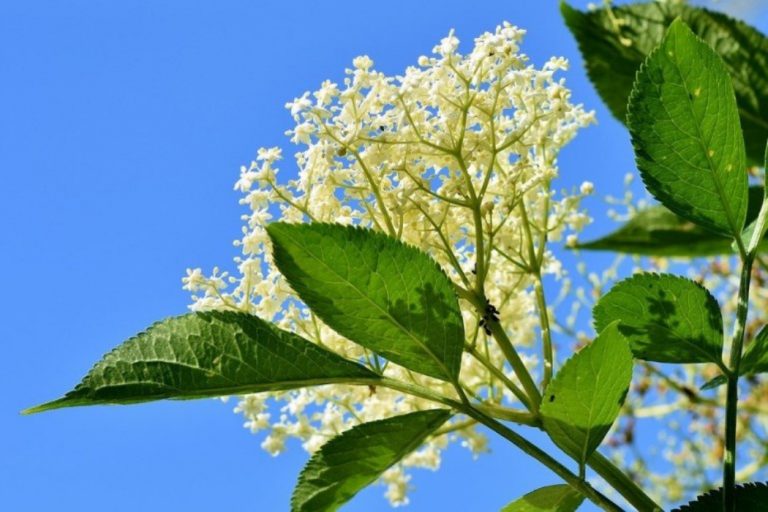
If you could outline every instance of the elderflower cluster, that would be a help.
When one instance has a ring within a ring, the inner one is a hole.
[[[265,227],[270,221],[347,223],[379,230],[431,254],[460,288],[482,289],[517,348],[533,345],[540,320],[533,289],[534,273],[562,276],[562,266],[545,245],[580,231],[591,220],[578,206],[582,197],[594,191],[591,182],[571,193],[554,191],[550,184],[558,174],[557,159],[560,149],[593,120],[593,113],[571,103],[570,92],[557,73],[568,68],[565,58],[553,58],[537,69],[519,49],[525,31],[507,23],[479,36],[468,54],[459,53],[459,41],[452,31],[435,46],[431,56],[422,56],[399,77],[378,72],[369,56],[356,57],[341,84],[325,80],[317,91],[306,92],[286,105],[296,125],[286,133],[299,149],[295,154],[297,178],[279,181],[280,148],[260,148],[256,160],[242,168],[235,188],[243,194],[242,204],[248,208],[242,238],[235,243],[243,252],[232,275],[216,270],[208,277],[198,269],[188,271],[183,286],[194,294],[193,310],[232,309],[250,312],[353,360],[378,365],[377,357],[331,330],[297,298],[274,266]],[[266,434],[261,447],[275,456],[284,450],[287,438],[295,438],[311,453],[330,438],[359,423],[432,407],[431,403],[385,389],[336,385],[285,392],[243,396],[235,410],[246,418],[246,428]],[[395,505],[407,503],[410,477],[404,469],[415,467],[437,469],[443,448],[456,441],[477,454],[486,451],[486,441],[470,419],[457,417],[426,441],[422,447],[383,475],[387,498]],[[483,403],[501,406],[519,405],[514,395],[474,356],[465,352],[461,370],[462,387]],[[482,312],[462,303],[468,346],[517,383],[496,344],[490,342],[481,324]],[[450,384],[420,376],[390,363],[383,370],[388,377],[419,383],[450,396],[456,394]],[[523,360],[535,375],[540,363],[534,354],[522,352]]]

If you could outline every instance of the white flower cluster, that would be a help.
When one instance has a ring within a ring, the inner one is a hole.
[[[273,264],[265,225],[274,218],[290,222],[329,222],[355,224],[379,230],[428,252],[459,286],[481,290],[499,312],[500,321],[518,348],[532,345],[541,322],[532,285],[544,272],[559,276],[562,268],[545,244],[581,230],[590,220],[579,208],[580,199],[594,190],[587,182],[577,192],[556,194],[549,185],[557,175],[557,153],[581,128],[593,122],[593,114],[570,102],[570,92],[555,73],[568,67],[564,58],[553,58],[538,69],[519,50],[524,31],[506,23],[478,37],[469,55],[459,54],[459,41],[451,31],[433,50],[433,56],[423,56],[401,76],[389,76],[377,71],[368,56],[357,57],[342,84],[326,81],[313,93],[307,92],[286,105],[297,125],[287,133],[300,150],[295,154],[299,177],[281,185],[277,179],[280,148],[260,149],[256,160],[242,169],[235,188],[245,194],[241,202],[249,208],[242,239],[235,243],[242,249],[236,277],[216,270],[206,278],[199,269],[189,270],[183,286],[195,294],[192,309],[238,309],[256,314],[350,359],[370,363],[375,356],[329,329],[296,298]],[[245,396],[236,408],[252,431],[268,431],[262,447],[273,455],[282,452],[288,437],[298,438],[311,453],[331,437],[358,423],[431,407],[430,403],[385,389],[339,386],[325,386],[297,391]],[[463,356],[462,387],[482,402],[500,406],[515,405],[516,399],[488,368],[489,363],[509,375],[498,347],[487,339],[475,308],[463,303],[468,344],[477,349]],[[392,504],[407,503],[408,476],[402,472],[407,467],[438,468],[441,450],[454,438],[477,454],[486,449],[486,442],[471,420],[459,417],[426,442],[424,446],[382,477]],[[449,384],[427,379],[389,363],[386,376],[425,384],[450,396],[454,392]],[[534,373],[539,358],[523,354],[526,363]]]

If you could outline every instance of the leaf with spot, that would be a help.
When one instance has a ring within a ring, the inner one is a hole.
[[[620,332],[616,322],[603,329],[594,341],[570,358],[557,373],[544,391],[540,412],[544,429],[558,447],[583,466],[589,457],[600,444],[618,415],[632,378],[633,359],[628,342]]]
[[[356,227],[322,223],[306,224],[273,223],[267,228],[274,245],[274,259],[279,269],[299,296],[326,324],[345,337],[411,370],[446,381],[457,381],[465,338],[463,321],[452,283],[434,260],[420,250],[380,233]]]
[[[674,256],[695,257],[734,253],[732,238],[727,237],[703,228],[683,218],[661,205],[654,205],[641,210],[616,230],[600,238],[579,243],[573,248],[587,250],[610,251],[633,254],[657,256]],[[746,221],[747,226],[755,221],[763,201],[763,187],[751,186],[749,190],[749,197]]]
[[[584,500],[585,497],[568,485],[561,484],[543,487],[527,494],[521,498],[505,506],[500,512],[575,512]]]
[[[636,161],[646,187],[660,202],[677,214],[708,229],[736,238],[740,237],[746,218],[748,189],[743,138],[734,95],[727,69],[714,51],[694,35],[682,21],[676,20],[671,26],[660,47],[652,52],[638,73],[628,106],[628,123],[635,151]]]
[[[765,512],[768,501],[768,485],[764,483],[749,483],[740,485],[735,488],[735,501],[736,509],[740,512]],[[723,495],[722,488],[700,496],[694,501],[673,510],[672,512],[719,512],[723,510]]]
[[[598,332],[618,320],[621,333],[629,339],[635,357],[650,361],[674,363],[715,363],[722,367],[723,322],[720,308],[715,298],[702,286],[688,279],[668,274],[641,273],[619,282],[599,300],[593,310],[594,325]]]
[[[580,11],[561,1],[561,11],[568,27],[578,43],[590,79],[601,97],[615,117],[625,123],[627,103],[638,69],[649,53],[660,44],[669,25],[679,17],[705,42],[717,52],[726,66],[734,90],[746,145],[746,153],[751,165],[762,165],[763,151],[768,134],[768,38],[752,26],[721,13],[678,2],[637,2],[611,6],[587,11]]]
[[[208,312],[189,314],[160,321],[116,348],[95,365],[76,388],[60,399],[29,409],[25,413],[34,413],[65,407],[104,404],[125,404],[164,399],[189,399],[292,389],[308,386],[345,382],[376,385],[380,377],[360,365],[342,358],[294,334],[280,330],[253,315],[230,312]]]
[[[421,445],[425,439],[453,415],[449,410],[436,409],[416,412],[358,425],[334,438],[320,448],[311,458],[302,471],[292,497],[291,512],[328,512],[336,510],[364,488],[375,481],[385,471]]]

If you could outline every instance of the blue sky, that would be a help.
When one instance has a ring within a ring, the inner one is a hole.
[[[228,265],[237,252],[230,242],[239,236],[241,210],[232,187],[241,164],[251,160],[259,146],[288,145],[283,133],[292,124],[283,104],[330,77],[338,80],[355,55],[369,54],[383,72],[396,73],[425,53],[453,27],[464,42],[506,20],[530,30],[523,48],[538,65],[554,54],[571,58],[573,66],[566,76],[576,101],[596,110],[600,124],[586,129],[562,155],[560,186],[567,187],[594,180],[601,194],[620,191],[623,175],[634,168],[626,131],[607,113],[587,81],[573,42],[561,21],[555,0],[362,2],[220,1],[120,1],[4,1],[0,2],[0,250],[5,290],[0,296],[0,334],[4,355],[0,412],[0,509],[14,511],[286,510],[294,480],[307,455],[295,444],[277,460],[269,457],[231,411],[233,405],[212,400],[64,410],[32,417],[20,417],[17,411],[66,392],[103,353],[157,319],[184,312],[189,299],[179,283],[186,267]],[[502,442],[492,442],[493,453],[474,462],[463,448],[449,449],[439,473],[416,472],[410,510],[492,510],[539,485],[557,482],[554,477]],[[346,510],[388,511],[380,486],[364,491]],[[595,198],[587,204],[598,219],[606,207]],[[587,234],[603,233],[610,225],[600,219]],[[765,10],[751,21],[766,30]],[[597,268],[608,259],[595,257]]]

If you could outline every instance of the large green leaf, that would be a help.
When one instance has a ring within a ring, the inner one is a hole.
[[[768,38],[751,26],[720,13],[675,2],[646,2],[621,5],[581,12],[561,2],[561,9],[566,23],[576,39],[584,59],[590,79],[611,111],[621,122],[625,122],[627,101],[638,69],[648,54],[660,44],[668,26],[678,16],[689,25],[695,33],[714,49],[724,61],[731,78],[736,97],[749,160],[753,165],[762,165],[762,154],[768,134]]]
[[[709,229],[735,237],[740,237],[745,222],[747,207],[748,189],[743,139],[731,82],[723,62],[712,49],[694,35],[684,22],[677,20],[671,26],[660,47],[652,52],[638,73],[628,106],[628,123],[635,151],[637,164],[646,187],[660,202],[679,215]]]
[[[592,313],[597,332],[616,321],[620,321],[619,330],[629,339],[635,357],[650,361],[678,363],[715,363],[722,366],[723,326],[721,311],[715,298],[702,286],[688,279],[666,274],[641,273],[617,283],[612,289],[599,300]]]
[[[768,501],[768,485],[761,483],[749,483],[743,485],[737,486],[735,494],[736,508],[739,512],[765,512]],[[723,510],[722,497],[722,490],[719,489],[700,496],[694,501],[673,510],[672,512],[719,512]]]
[[[27,410],[32,413],[65,407],[113,403],[124,404],[171,398],[186,399],[289,389],[322,384],[350,382],[376,384],[378,376],[364,367],[347,360],[291,333],[279,330],[253,315],[230,312],[210,312],[184,315],[158,322],[104,356],[91,370],[77,387],[62,398]]]
[[[311,458],[302,471],[292,497],[291,512],[327,512],[336,510],[366,486],[373,482],[385,471],[421,445],[423,441],[453,414],[447,410],[437,409],[406,414],[359,425],[334,438],[320,448]]]
[[[585,497],[568,485],[553,485],[538,489],[527,494],[521,498],[505,506],[501,512],[575,512],[584,500]]]
[[[628,342],[619,331],[618,324],[614,323],[605,328],[592,343],[571,357],[557,373],[545,390],[540,410],[544,429],[561,449],[582,465],[599,445],[617,417],[629,387],[632,375],[633,359]]]
[[[601,250],[643,255],[697,257],[733,253],[732,239],[705,229],[677,215],[662,205],[654,205],[639,211],[623,225],[611,233],[600,238],[576,244],[575,248],[586,250]],[[752,224],[756,218],[763,200],[763,187],[751,186],[749,190],[749,196],[746,224]]]
[[[455,381],[458,376],[464,341],[463,321],[454,289],[450,280],[429,256],[415,248],[380,233],[355,227],[330,224],[296,224],[274,223],[267,228],[273,242],[275,261],[279,269],[303,301],[328,325],[342,335],[411,370],[444,380]]]

